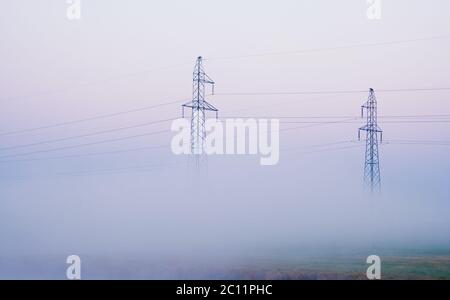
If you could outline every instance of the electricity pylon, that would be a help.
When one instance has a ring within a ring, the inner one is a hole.
[[[192,108],[191,121],[191,154],[194,158],[194,162],[197,167],[201,167],[206,161],[205,145],[206,135],[205,125],[206,119],[206,111],[212,111],[216,113],[216,119],[218,116],[218,109],[206,101],[206,85],[208,84],[212,85],[212,94],[214,94],[214,87],[215,83],[205,72],[203,68],[203,59],[200,55],[197,59],[193,75],[193,94],[192,101],[182,105],[183,113],[183,119],[184,117],[184,108]]]
[[[381,189],[381,179],[379,161],[378,143],[380,135],[380,142],[382,143],[383,135],[382,137],[383,132],[377,123],[377,102],[374,90],[371,88],[369,92],[369,96],[367,101],[361,108],[362,117],[364,117],[364,110],[366,110],[367,124],[359,129],[358,134],[358,139],[361,140],[361,131],[366,131],[366,146],[365,157],[364,180],[365,184],[372,192]]]

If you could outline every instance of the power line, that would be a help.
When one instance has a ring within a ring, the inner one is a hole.
[[[329,90],[331,91],[299,91],[277,92],[229,92],[215,93],[215,95],[220,96],[260,96],[283,95],[319,95],[334,94],[332,95],[339,94],[354,94],[367,93],[367,90],[333,90],[335,91]],[[434,88],[414,88],[392,89],[382,89],[376,91],[378,92],[384,93],[407,92],[418,92],[441,91],[449,91],[450,87],[438,87]]]
[[[411,140],[391,140],[387,141],[388,144],[399,145],[415,145],[434,146],[450,146],[450,141],[429,141]]]
[[[84,154],[72,155],[38,158],[29,159],[11,160],[6,160],[0,161],[0,163],[6,163],[27,162],[44,161],[53,160],[57,160],[77,158],[115,154],[127,153],[131,152],[147,150],[154,149],[159,149],[169,147],[169,145],[157,145],[159,146],[154,146],[134,148],[121,150],[101,152],[88,153]],[[282,149],[282,151],[287,152],[294,151],[300,149],[318,148],[323,147],[342,144],[352,143],[356,141],[343,141],[339,142],[309,145],[286,149]]]
[[[382,121],[378,123],[389,124],[400,124],[404,123],[409,124],[414,123],[412,124],[418,123],[416,124],[425,123],[450,123],[450,120],[418,120],[412,121]],[[318,121],[294,121],[282,122],[280,123],[289,124],[325,124],[342,123],[351,124],[358,123],[360,122],[347,120],[345,121],[338,121],[334,122],[328,121],[330,122]]]
[[[151,165],[144,165],[132,167],[112,168],[81,171],[63,172],[57,173],[57,175],[72,175],[74,176],[83,175],[108,174],[109,174],[126,171],[135,170],[142,170],[140,171],[152,170],[155,168],[159,168],[174,165],[180,165],[185,163],[176,162],[178,163],[155,164]]]
[[[351,121],[347,120],[344,122],[338,121],[334,122],[330,121],[325,122],[323,121],[294,121],[280,122],[283,124],[326,124],[341,123],[345,123],[349,124],[360,123],[355,120],[356,121]],[[389,124],[400,124],[404,123],[408,124],[415,123],[450,123],[450,120],[442,120],[438,121],[434,120],[418,120],[414,121],[382,121],[378,123]]]
[[[330,47],[305,49],[289,51],[271,52],[254,54],[218,57],[207,59],[209,61],[240,58],[244,58],[280,55],[288,55],[315,52],[321,52],[335,50],[368,47],[387,45],[391,45],[424,41],[440,40],[445,39],[449,39],[450,35],[439,36],[402,40],[373,43],[363,43],[359,44]],[[131,77],[134,77],[149,73],[178,67],[187,65],[191,63],[186,62],[173,65],[156,68],[134,72],[118,76],[103,79],[91,82],[83,83],[76,85],[72,85],[64,89],[52,90],[38,92],[32,95],[24,96],[20,96],[0,99],[0,101],[7,101],[18,100],[53,94],[63,92],[69,90],[86,86],[90,86],[107,83],[113,81]]]
[[[138,172],[146,172],[170,166],[174,166],[183,164],[185,163],[180,163],[155,164],[152,165],[131,167],[115,168],[91,170],[82,171],[60,172],[52,174],[48,174],[51,176],[64,177],[99,175],[105,175],[116,174],[129,173],[129,171]],[[0,178],[3,180],[22,180],[31,179],[28,177],[17,177],[13,178]],[[42,178],[42,175],[39,175],[39,178]]]
[[[127,114],[134,113],[151,109],[184,102],[185,100],[180,100],[176,101],[168,102],[149,106],[123,111],[91,117],[70,121],[52,124],[38,127],[19,130],[4,133],[0,133],[0,136],[5,136],[23,133],[32,132],[40,130],[54,128],[81,123],[91,121],[108,118],[114,117]]]
[[[45,144],[75,139],[92,136],[135,128],[141,127],[173,120],[174,119],[167,119],[163,120],[155,121],[136,125],[106,130],[87,134],[68,137],[57,139],[38,142],[29,144],[0,148],[0,150],[9,150],[28,147]],[[281,129],[280,131],[286,131],[298,129],[308,128],[325,125],[342,124],[353,124],[359,122],[352,121],[357,119],[357,116],[352,118],[335,121],[318,121],[314,122],[306,121],[298,121],[282,122],[288,124],[312,124],[307,126],[293,127]],[[93,145],[110,142],[118,141],[126,139],[150,135],[155,133],[149,133],[151,134],[138,135],[96,142],[77,145],[37,151],[19,154],[1,156],[0,158],[28,155],[55,151]],[[446,121],[387,121],[382,123],[450,123],[450,120]],[[157,133],[169,132],[169,130],[155,132]]]
[[[77,84],[72,84],[68,87],[60,89],[54,90],[50,90],[37,92],[31,95],[25,96],[18,96],[0,99],[0,102],[9,101],[13,101],[26,99],[43,96],[49,95],[56,94],[70,90],[82,88],[82,87],[93,86],[127,78],[134,77],[153,72],[169,69],[176,68],[182,66],[187,65],[187,63],[181,63],[179,64],[152,69],[150,70],[146,70],[130,73],[114,77],[107,78],[95,81]]]
[[[292,127],[281,129],[280,128],[280,132],[293,130],[298,129],[302,129],[316,127],[320,126],[337,124],[344,123],[348,123],[348,121],[356,119],[354,118],[348,118],[346,119],[337,121],[323,122],[318,122],[311,124],[313,125],[301,126]]]
[[[212,60],[229,59],[251,57],[260,56],[293,54],[343,49],[397,44],[414,42],[446,39],[450,38],[449,34],[441,36],[428,37],[412,39],[373,43],[366,43],[333,47],[307,49],[291,51],[265,53],[235,56],[219,57],[209,59]],[[0,133],[0,136],[4,136],[9,135],[28,132],[45,129],[73,124],[99,119],[117,116],[123,114],[136,112],[164,105],[172,104],[187,101],[183,100],[155,106],[146,107],[138,109],[121,112],[73,121],[65,122],[44,126],[8,132],[4,133]],[[358,91],[339,91],[317,92],[295,92],[273,93],[223,93],[219,95],[284,95],[315,94],[364,93],[366,90],[360,90]],[[81,86],[91,85],[106,82],[117,79],[144,74],[145,73],[178,67],[182,65],[187,65],[187,63],[180,64],[131,73],[124,76],[114,78],[110,78],[95,82],[81,84]],[[445,90],[449,90],[450,88],[432,89],[408,89],[386,90],[379,90],[379,92],[391,92],[414,91]],[[40,96],[62,91],[58,90],[56,91],[49,91],[37,93]],[[34,96],[29,96],[27,97],[14,97],[7,99],[1,99],[0,101],[9,100],[14,100],[32,97]],[[68,89],[75,88],[72,84]]]
[[[226,56],[207,59],[210,60],[219,60],[236,59],[257,57],[272,56],[292,55],[310,53],[319,52],[323,52],[337,50],[349,49],[380,46],[387,45],[392,45],[425,41],[449,39],[450,37],[448,34],[443,36],[427,37],[421,38],[411,39],[392,41],[373,43],[364,43],[331,47],[305,49],[288,51],[270,52],[244,55]]]
[[[170,132],[170,130],[161,130],[163,131],[158,131],[149,133],[130,136],[119,138],[111,139],[95,142],[88,143],[69,146],[50,149],[30,152],[10,155],[0,156],[0,160],[6,158],[15,157],[26,156],[34,154],[38,154],[43,153],[52,152],[83,147],[91,146],[100,144],[120,141],[137,138],[154,135],[163,133],[168,132]]]
[[[439,91],[446,91],[450,90],[450,87],[436,87],[434,88],[412,88],[394,89],[383,89],[377,90],[377,94],[378,92],[378,91],[382,93],[401,92],[420,92]]]
[[[346,115],[348,116],[342,116],[335,115],[337,116],[223,116],[222,119],[230,118],[239,119],[250,119],[254,118],[265,119],[333,119],[354,118],[359,118],[361,117],[356,115],[352,116]],[[450,114],[448,115],[439,114],[435,115],[429,115],[423,114],[425,115],[390,115],[380,116],[377,118],[401,118],[399,119],[408,118],[450,118]]]
[[[0,132],[0,136],[6,136],[37,131],[40,130],[55,128],[70,125],[91,121],[108,118],[114,117],[127,114],[134,113],[151,109],[180,103],[187,101],[186,99],[182,100],[169,102],[133,109],[107,114],[91,117],[70,121],[57,123],[53,124],[36,127],[1,133]],[[351,93],[363,93],[367,92],[365,91],[352,90],[354,91],[331,91],[299,92],[283,92],[279,93],[275,92],[265,93],[221,93],[216,95],[240,96],[247,95],[284,95],[317,94],[331,94],[342,93],[346,94]],[[450,88],[438,88],[436,89],[410,89],[407,91],[416,91],[445,90],[450,90]],[[383,90],[386,91],[406,91],[406,89],[398,89],[396,90]]]
[[[365,145],[361,144],[357,145],[348,146],[338,147],[334,147],[323,149],[314,150],[308,151],[304,151],[292,149],[292,151],[290,150],[287,151],[293,153],[288,153],[288,155],[291,154],[299,154],[297,153],[306,154],[313,154],[325,152],[341,151],[342,150],[352,149],[365,147]],[[335,143],[338,144],[340,143]]]
[[[416,143],[414,142],[421,143],[450,143],[450,140],[388,140],[391,142],[407,142]]]
[[[450,120],[418,120],[414,121],[381,121],[380,123],[388,124],[391,123],[425,123],[450,123]]]
[[[385,144],[408,144],[408,145],[412,144],[425,145],[450,146],[450,140],[447,141],[443,140],[389,140],[382,142]],[[344,141],[340,141],[328,143],[309,145],[307,145],[285,149],[281,149],[281,151],[286,152],[290,152],[299,150],[303,149],[318,148],[354,143],[358,143],[358,140],[346,140]],[[322,150],[315,150],[307,152],[318,152],[322,152]],[[365,145],[361,144],[353,147],[360,147],[365,146]],[[336,148],[331,148],[329,149],[322,149],[325,150],[332,150]],[[352,147],[343,147],[343,149],[352,148]],[[335,149],[340,149],[340,147]]]
[[[338,151],[350,149],[361,148],[365,146],[366,145],[355,145],[351,146],[341,147],[327,149],[312,151],[305,152],[302,154],[317,153],[327,152],[334,151]]]
[[[339,91],[301,91],[279,92],[223,92],[215,93],[216,96],[261,96],[282,95],[312,95],[335,94],[342,94],[363,93],[368,91],[360,90],[341,90]]]
[[[442,115],[428,115],[425,114],[421,115],[400,115],[384,116],[380,116],[377,118],[450,118],[450,115],[440,114]]]
[[[99,131],[91,133],[43,141],[27,144],[0,148],[0,151],[10,150],[29,147],[46,144],[53,143],[75,139],[99,135],[114,132],[147,126],[174,120],[174,118],[167,119],[144,123],[130,126],[122,127]],[[258,118],[275,119],[315,119],[344,118],[344,116],[305,116],[273,116],[269,117],[256,117]],[[307,121],[282,121],[282,123],[291,124],[322,124],[345,123],[354,123],[346,121],[329,121],[325,122],[313,121],[315,122]],[[414,118],[424,116],[428,118],[445,118],[450,117],[450,115],[416,115],[412,116],[390,116],[378,117],[381,118]],[[450,120],[432,121],[422,121],[387,121],[382,123],[448,123]],[[245,119],[252,118],[256,118],[255,116],[251,117],[245,116],[247,117],[226,117],[229,118],[240,118]],[[357,119],[357,117],[350,117],[351,120]],[[290,129],[284,129],[285,131]]]
[[[62,138],[38,142],[27,144],[20,145],[1,148],[0,147],[0,151],[10,150],[14,149],[25,148],[40,145],[59,142],[64,141],[94,136],[109,133],[120,131],[137,128],[143,127],[160,123],[162,123],[174,120],[172,117],[171,119],[167,119],[139,124],[130,126],[111,129],[99,131],[91,133],[80,135],[73,136]]]
[[[42,161],[55,160],[70,159],[77,158],[95,156],[97,156],[126,153],[146,150],[157,149],[168,147],[168,145],[160,145],[158,146],[151,146],[145,147],[135,148],[120,150],[113,151],[99,152],[90,153],[74,155],[59,156],[55,157],[48,157],[31,159],[11,160],[0,161],[0,163],[4,163],[27,162]]]
[[[397,143],[389,143],[387,144],[394,145],[410,145],[427,146],[450,146],[450,144],[436,144],[420,143],[401,143],[395,142]]]
[[[282,149],[280,150],[284,152],[288,152],[295,151],[300,149],[315,148],[319,148],[323,147],[339,145],[344,144],[355,142],[356,141],[352,141],[346,140],[348,141],[343,141],[335,142],[320,144],[311,145],[307,145],[291,148],[286,149]]]

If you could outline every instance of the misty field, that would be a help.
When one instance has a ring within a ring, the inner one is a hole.
[[[202,279],[227,280],[365,280],[367,267],[366,260],[367,256],[360,254],[333,254],[327,253],[300,255],[283,253],[279,255],[256,254],[229,260],[217,260],[211,259],[196,261],[185,258],[174,258],[157,261],[152,258],[122,257],[104,257],[84,255],[82,259],[82,279],[171,279],[183,280]],[[381,272],[383,280],[450,280],[450,251],[431,251],[424,253],[409,251],[386,251],[384,255],[380,254],[382,262]],[[66,267],[63,256],[55,256],[51,256],[4,258],[0,258],[0,279],[65,279]]]
[[[262,262],[258,266],[252,265],[234,270],[232,274],[232,278],[243,279],[293,280],[366,280],[365,272],[368,266],[365,263],[365,257],[361,256],[356,257],[322,258],[290,264],[288,262],[282,263],[278,263],[274,261],[266,262]],[[392,256],[382,257],[382,279],[387,280],[450,280],[450,255],[439,255],[431,256]]]

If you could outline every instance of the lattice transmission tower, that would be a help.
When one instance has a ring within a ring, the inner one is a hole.
[[[215,83],[205,72],[203,66],[203,59],[201,56],[197,58],[195,68],[193,74],[193,92],[192,101],[182,105],[183,117],[184,119],[184,108],[189,108],[192,110],[191,117],[191,138],[190,142],[191,150],[191,154],[194,160],[194,164],[198,167],[200,167],[206,163],[205,143],[206,137],[205,125],[206,119],[206,111],[212,111],[216,113],[216,119],[218,116],[218,109],[206,101],[206,85],[212,85],[212,94],[214,94],[214,87]]]
[[[378,145],[383,141],[383,132],[377,123],[377,101],[374,90],[371,88],[369,92],[369,96],[367,101],[361,108],[362,117],[364,117],[364,111],[366,111],[366,125],[360,128],[358,132],[358,139],[361,140],[361,131],[366,131],[366,147],[365,156],[364,179],[365,184],[372,192],[375,191],[380,190],[381,186],[380,161]]]

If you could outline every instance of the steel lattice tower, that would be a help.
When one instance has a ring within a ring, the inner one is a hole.
[[[192,108],[191,121],[191,153],[194,158],[194,162],[197,167],[203,165],[206,160],[205,145],[206,133],[205,129],[206,115],[206,111],[212,111],[216,113],[216,119],[218,116],[218,109],[206,101],[206,85],[208,84],[212,85],[212,94],[214,94],[214,82],[205,72],[203,68],[203,59],[200,55],[197,59],[193,75],[193,92],[192,101],[182,105],[183,111],[183,119],[184,117],[184,108]]]
[[[382,142],[383,133],[377,122],[377,102],[374,90],[370,88],[368,100],[361,108],[362,117],[364,117],[364,110],[366,110],[367,124],[359,129],[358,134],[358,138],[361,139],[361,131],[366,131],[366,146],[365,157],[364,180],[365,184],[373,191],[381,189],[381,181],[379,161],[378,143],[380,135],[380,142]]]

